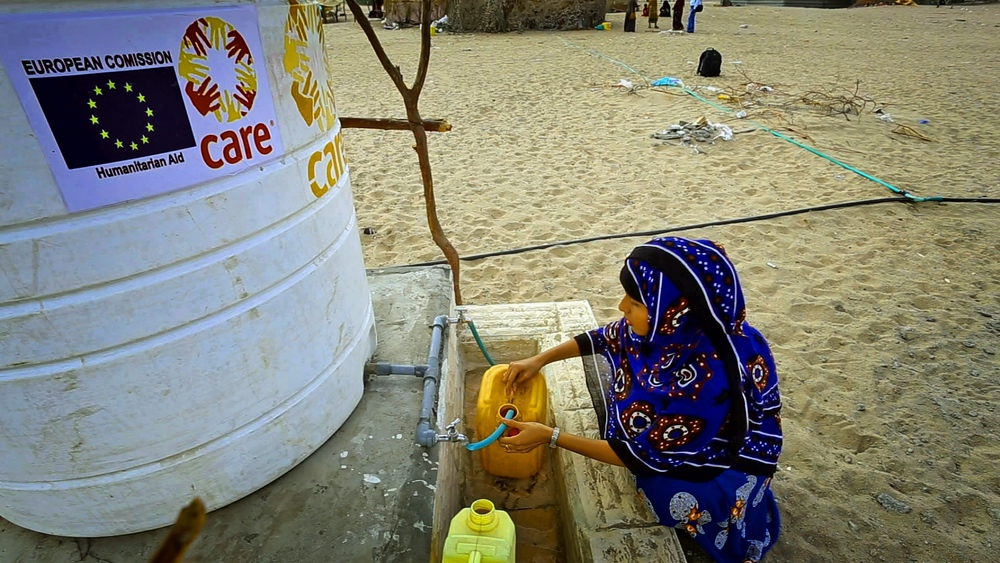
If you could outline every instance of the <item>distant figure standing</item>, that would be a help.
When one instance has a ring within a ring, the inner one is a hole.
[[[651,28],[650,27],[658,29],[658,21],[659,13],[657,4],[657,0],[650,0],[649,2],[648,23],[647,28]],[[665,3],[669,0],[664,0]]]
[[[691,0],[689,10],[689,14],[687,28],[687,33],[694,33],[695,29],[695,25],[696,13],[703,11],[702,0]]]
[[[667,19],[671,18],[670,5],[669,0],[663,0],[663,4],[659,12],[659,17]]]
[[[636,32],[636,13],[638,9],[638,5],[637,0],[629,0],[625,17],[624,28],[624,32]]]
[[[673,7],[672,22],[672,29],[675,31],[683,31],[684,29],[682,18],[683,16],[684,0],[676,0]]]

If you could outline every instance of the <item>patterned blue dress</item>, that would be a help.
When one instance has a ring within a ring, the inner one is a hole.
[[[781,518],[770,486],[782,445],[778,382],[773,358],[764,337],[745,321],[744,297],[735,269],[720,244],[667,236],[636,247],[622,267],[621,280],[627,294],[645,305],[649,312],[649,335],[637,336],[623,319],[576,337],[583,356],[603,356],[611,367],[602,378],[589,382],[604,437],[636,479],[637,486],[663,524],[688,534],[718,562],[759,561],[778,538]]]

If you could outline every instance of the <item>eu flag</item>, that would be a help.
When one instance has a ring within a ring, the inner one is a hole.
[[[168,66],[143,69],[30,79],[31,85],[68,168],[73,169],[107,164],[175,151],[196,146],[174,69]]]

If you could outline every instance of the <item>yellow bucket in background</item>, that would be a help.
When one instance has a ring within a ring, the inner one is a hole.
[[[510,516],[504,511],[496,509],[491,501],[484,499],[473,501],[471,508],[464,508],[452,519],[446,540],[442,559],[442,563],[514,563],[516,542],[515,535],[515,526]]]
[[[476,422],[476,438],[481,440],[493,433],[502,422],[507,410],[513,408],[516,412],[514,419],[523,422],[547,422],[547,386],[542,373],[520,386],[519,390],[511,397],[507,397],[502,378],[508,366],[507,364],[499,364],[492,367],[484,374],[478,398]],[[480,460],[484,470],[494,476],[519,479],[530,478],[540,471],[546,447],[539,447],[527,453],[507,453],[497,441],[480,450]],[[507,429],[505,436],[516,434],[516,429]]]

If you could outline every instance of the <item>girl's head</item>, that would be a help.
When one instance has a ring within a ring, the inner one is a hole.
[[[693,240],[676,237],[665,237],[650,241],[635,248],[625,262],[620,274],[620,280],[626,295],[618,306],[634,334],[651,343],[675,341],[691,330],[708,328],[721,329],[728,333],[739,333],[745,314],[743,297],[735,269],[720,245],[706,240]]]

